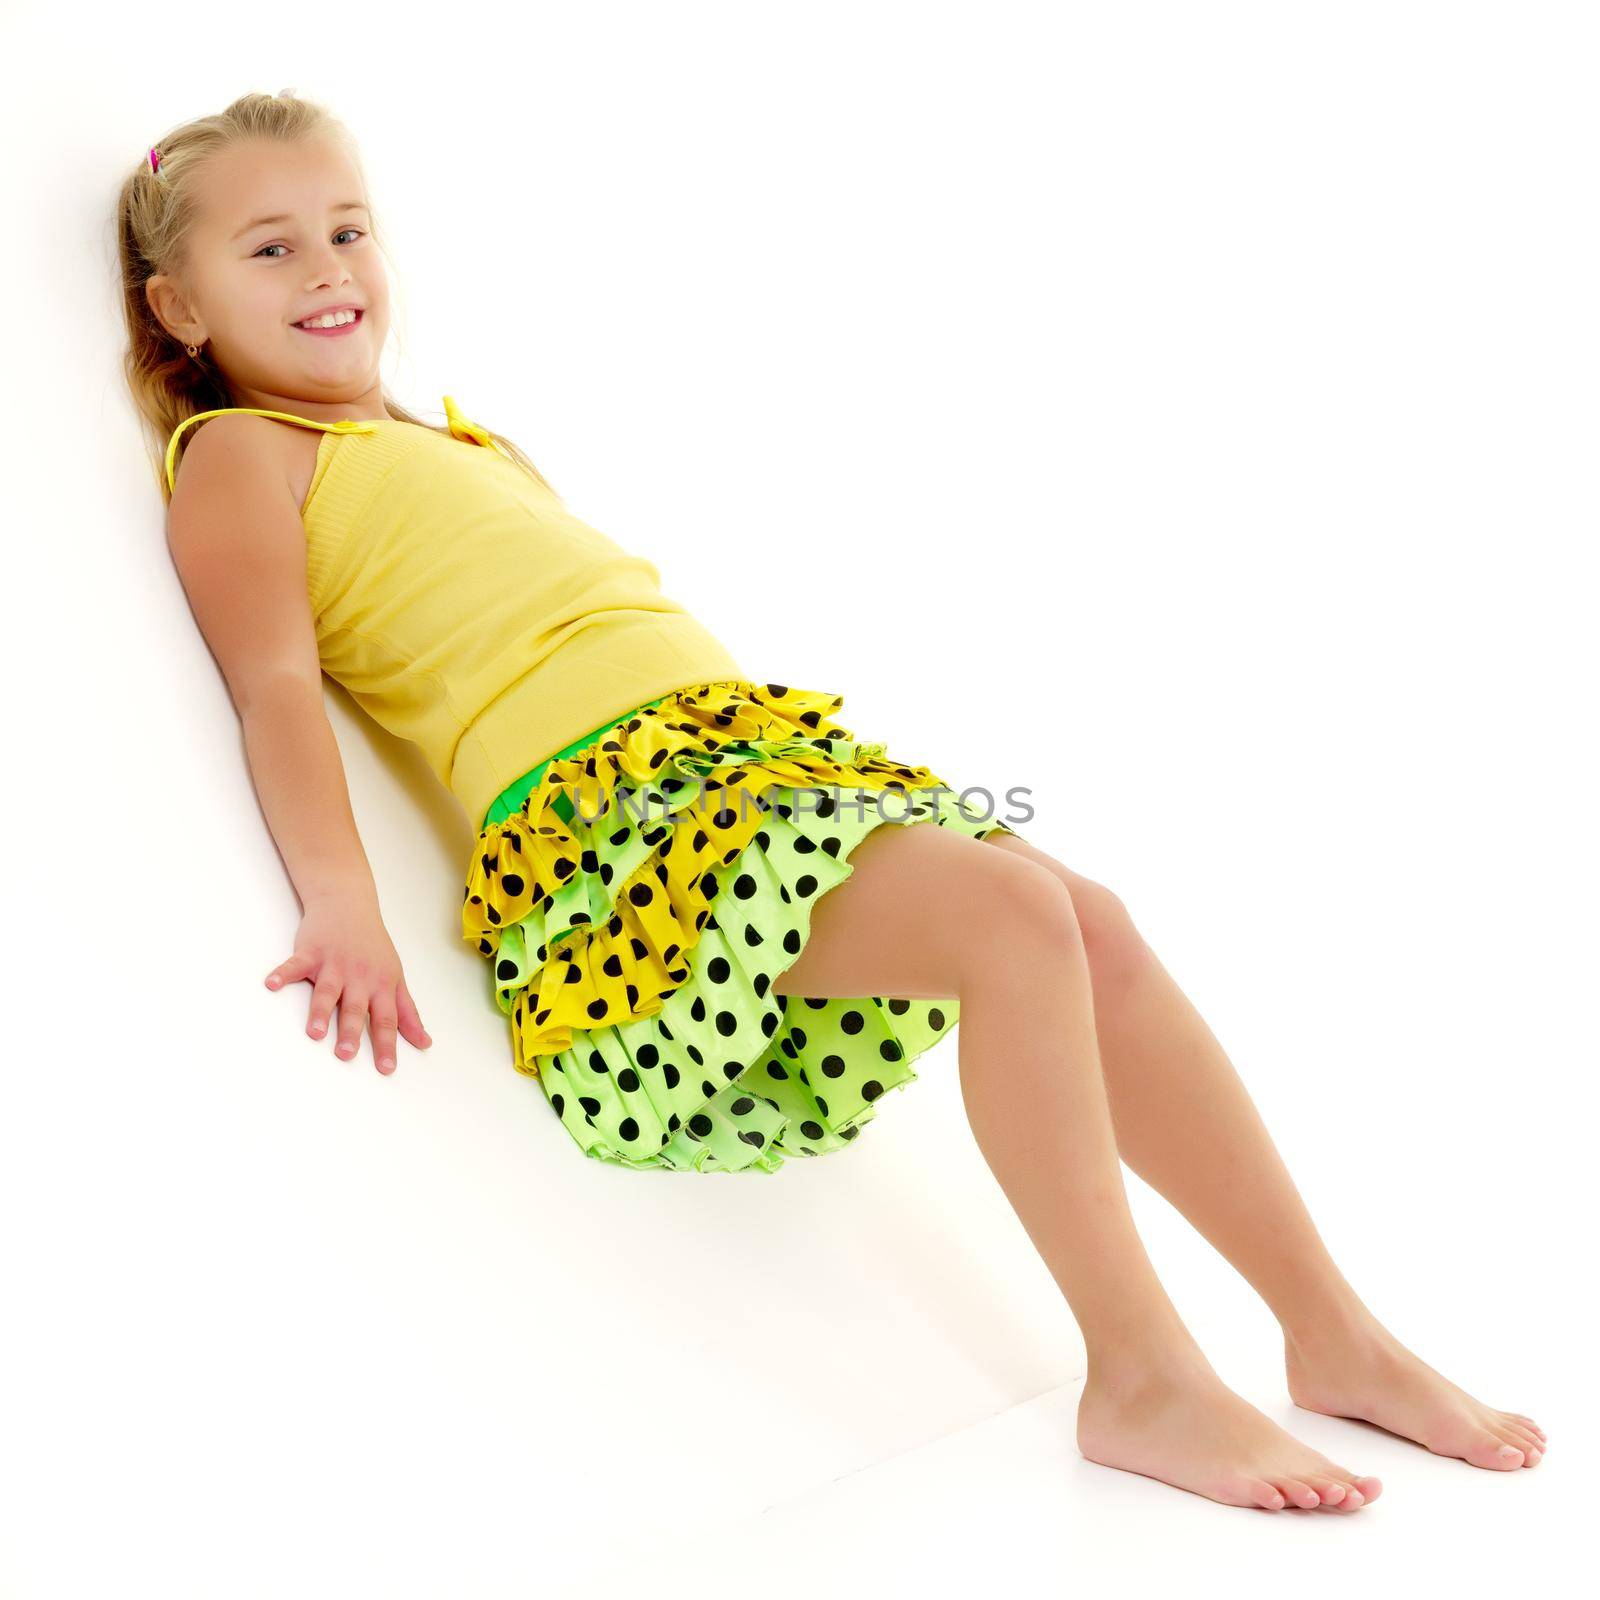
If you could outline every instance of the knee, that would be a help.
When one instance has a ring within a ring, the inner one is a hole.
[[[1072,873],[1062,880],[1070,893],[1089,962],[1097,983],[1111,983],[1124,981],[1138,972],[1150,961],[1151,953],[1122,899],[1106,885]]]
[[[1030,860],[1006,852],[992,851],[987,862],[981,893],[985,914],[980,920],[986,944],[1002,954],[1014,954],[1018,947],[1044,951],[1083,951],[1085,940],[1070,888],[1057,874]]]

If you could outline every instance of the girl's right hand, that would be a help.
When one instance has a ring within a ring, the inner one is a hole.
[[[266,985],[275,991],[290,981],[310,980],[314,986],[306,1033],[313,1038],[324,1037],[336,1002],[339,1008],[339,1040],[335,1053],[349,1061],[358,1053],[363,1028],[370,1021],[376,1068],[387,1075],[396,1069],[396,1028],[417,1049],[432,1045],[404,980],[399,958],[375,903],[347,893],[315,898],[305,904],[295,943],[295,953],[267,976]]]

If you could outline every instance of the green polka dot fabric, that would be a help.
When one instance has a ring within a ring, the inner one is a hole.
[[[489,838],[469,889],[468,926],[491,961],[494,1002],[513,1021],[514,1063],[541,1083],[549,1104],[585,1156],[636,1170],[776,1173],[789,1157],[815,1157],[844,1149],[872,1119],[883,1094],[916,1081],[913,1062],[959,1022],[958,1001],[873,996],[845,999],[775,994],[772,985],[803,951],[816,904],[851,874],[850,856],[880,826],[936,825],[977,837],[1014,829],[971,808],[924,768],[900,767],[838,727],[795,708],[841,702],[800,690],[781,690],[778,701],[741,684],[740,707],[782,708],[782,717],[722,738],[716,717],[681,722],[695,738],[670,761],[643,761],[654,777],[612,773],[605,786],[613,805],[597,816],[587,802],[563,824],[571,834],[547,862],[538,853],[550,839],[527,825],[519,836]],[[735,793],[752,809],[749,824],[719,831],[683,798],[689,774],[729,783],[704,803],[725,808]],[[570,997],[613,994],[620,986],[627,997],[588,1027],[586,1006],[571,1005],[559,1030],[553,1016]],[[626,744],[629,725],[610,724],[594,737]],[[495,927],[495,907],[521,909],[522,914]],[[812,786],[802,780],[825,768],[833,781]],[[672,718],[672,698],[647,715]]]

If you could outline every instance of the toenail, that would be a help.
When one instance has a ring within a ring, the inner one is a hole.
[[[1520,1453],[1512,1447],[1505,1446],[1500,1449],[1499,1454],[1502,1458],[1508,1458]]]

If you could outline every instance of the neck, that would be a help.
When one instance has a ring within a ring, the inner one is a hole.
[[[359,393],[339,396],[278,393],[246,385],[228,384],[234,405],[289,413],[314,421],[328,423],[349,419],[371,421],[388,420],[389,414],[383,400],[381,381]]]

